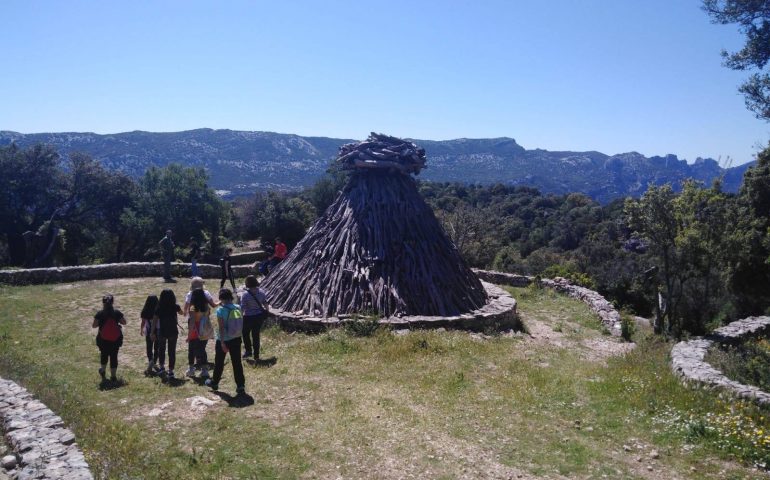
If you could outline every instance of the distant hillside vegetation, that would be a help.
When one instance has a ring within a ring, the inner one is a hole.
[[[162,166],[173,162],[205,168],[209,174],[214,188],[238,195],[265,188],[286,190],[311,185],[324,173],[339,146],[353,140],[262,132],[198,129],[184,132],[156,133],[139,131],[106,135],[87,133],[50,133],[28,134],[0,131],[0,146],[15,142],[21,147],[41,143],[50,144],[63,154],[78,151],[88,153],[108,167],[137,177],[152,165]],[[495,183],[532,186],[546,193],[582,192],[603,203],[619,197],[642,195],[649,183],[660,184],[671,182],[676,188],[684,179],[693,178],[708,183],[722,174],[726,191],[737,191],[748,164],[724,170],[714,159],[698,159],[692,165],[674,155],[647,157],[635,152],[609,156],[599,152],[554,152],[540,149],[526,150],[510,138],[491,139],[459,139],[443,141],[414,140],[428,153],[428,169],[419,177],[428,180],[486,184]]]

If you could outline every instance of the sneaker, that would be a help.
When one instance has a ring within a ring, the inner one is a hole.
[[[106,381],[106,374],[105,369],[100,367],[98,370],[99,374],[101,377],[102,381]]]
[[[167,378],[170,379],[174,379],[175,377],[173,370],[169,370],[167,374]]]
[[[209,373],[206,367],[203,367],[201,371],[201,373],[200,377],[206,379],[210,378],[209,377]]]
[[[213,391],[217,391],[218,389],[218,384],[214,383],[212,379],[211,380],[210,378],[205,381],[205,385],[212,389]]]
[[[242,356],[243,359],[246,359],[251,357],[252,356],[251,352],[244,352],[244,354]]]
[[[245,393],[245,388],[243,387],[238,387],[236,390],[236,395],[244,395]]]
[[[185,373],[186,376],[189,377],[194,377],[195,375],[195,367],[191,365]]]

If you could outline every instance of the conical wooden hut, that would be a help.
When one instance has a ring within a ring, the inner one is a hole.
[[[478,278],[467,266],[418,191],[414,177],[425,165],[425,152],[412,143],[392,137],[372,133],[366,142],[341,146],[337,163],[350,172],[347,183],[334,202],[290,253],[262,283],[272,306],[289,313],[317,317],[335,317],[362,314],[382,317],[427,316],[453,316],[480,309],[487,301],[487,293]]]

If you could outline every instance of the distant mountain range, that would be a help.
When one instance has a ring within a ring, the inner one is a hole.
[[[156,133],[139,131],[104,135],[89,133],[52,133],[24,134],[0,130],[0,146],[14,142],[21,147],[42,143],[51,145],[64,155],[76,151],[88,153],[109,168],[139,177],[151,165],[162,166],[174,162],[206,169],[210,173],[211,186],[227,195],[242,195],[261,189],[294,189],[313,184],[325,171],[336,154],[339,146],[354,140],[262,132],[198,129],[184,132]],[[419,177],[426,180],[487,184],[528,185],[547,193],[582,192],[603,203],[619,197],[642,195],[649,183],[660,184],[670,182],[676,186],[689,177],[709,184],[715,178],[724,175],[724,190],[735,192],[739,188],[744,172],[753,162],[724,170],[714,159],[697,159],[692,165],[674,155],[647,157],[635,152],[611,155],[593,151],[585,152],[526,150],[510,138],[460,139],[442,141],[412,140],[427,150],[428,167]]]

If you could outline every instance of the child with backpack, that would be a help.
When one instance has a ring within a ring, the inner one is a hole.
[[[114,308],[114,299],[112,295],[108,294],[102,298],[102,309],[95,314],[92,328],[98,328],[98,333],[96,339],[96,343],[100,351],[100,364],[99,373],[103,381],[106,381],[106,370],[108,358],[110,365],[110,381],[117,381],[116,373],[118,365],[118,352],[123,342],[123,335],[121,325],[126,325],[126,320],[121,312]]]
[[[172,289],[164,289],[160,295],[158,304],[155,314],[155,328],[153,329],[158,331],[158,355],[161,375],[165,374],[165,367],[166,351],[168,351],[169,365],[168,373],[166,375],[169,380],[174,380],[174,370],[176,358],[176,348],[179,331],[178,328],[178,319],[177,315],[182,313],[182,309],[176,302],[176,298]]]
[[[187,377],[194,377],[196,359],[201,369],[201,378],[209,378],[208,369],[208,362],[206,348],[207,343],[214,335],[214,331],[211,324],[209,302],[203,289],[196,289],[191,292],[188,322],[188,361],[189,367],[186,373]]]
[[[140,331],[140,335],[145,337],[146,347],[146,353],[148,361],[148,365],[145,374],[150,375],[154,372],[157,365],[158,356],[157,353],[158,348],[157,331],[153,329],[155,313],[158,305],[158,296],[154,295],[149,295],[146,300],[140,315],[141,319]]]
[[[231,290],[225,288],[220,290],[219,297],[222,304],[216,311],[217,321],[217,327],[215,331],[216,342],[215,347],[215,364],[213,377],[205,382],[207,386],[216,391],[223,372],[225,356],[229,353],[236,385],[236,395],[245,395],[245,381],[240,351],[243,320],[240,308],[234,304],[234,296]]]

